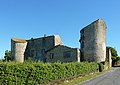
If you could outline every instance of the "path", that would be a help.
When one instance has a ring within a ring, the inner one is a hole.
[[[111,71],[110,69],[110,71],[98,76],[98,77],[95,78],[84,82],[85,83],[79,84],[76,85],[120,85],[120,67],[114,67],[114,69],[113,67]]]

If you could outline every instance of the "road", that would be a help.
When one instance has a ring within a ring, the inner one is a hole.
[[[114,67],[114,69],[113,67],[111,71],[110,69],[110,71],[98,76],[98,77],[88,80],[80,84],[76,84],[79,85],[120,85],[120,67]]]

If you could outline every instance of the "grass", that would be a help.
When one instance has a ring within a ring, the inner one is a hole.
[[[84,81],[97,77],[97,76],[106,72],[110,70],[110,69],[107,70],[102,72],[94,73],[96,74],[91,74],[83,76],[78,77],[71,80],[67,80],[63,82],[60,84],[58,85],[70,85],[79,84],[83,82]],[[57,85],[57,84],[56,83],[56,85]]]

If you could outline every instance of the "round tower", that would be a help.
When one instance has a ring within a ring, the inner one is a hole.
[[[81,42],[81,57],[83,58],[80,58],[84,61],[97,62],[104,62],[106,57],[106,26],[105,22],[101,19],[99,19],[95,21],[89,25],[84,28],[80,31],[81,35],[80,44]]]
[[[27,41],[25,40],[18,39],[16,38],[12,38],[11,41],[11,50],[12,54],[10,55],[12,55],[12,59],[19,62],[24,62],[24,53],[27,45]]]

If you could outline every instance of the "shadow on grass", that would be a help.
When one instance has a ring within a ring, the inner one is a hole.
[[[114,65],[116,66],[111,66],[114,67],[120,67],[120,65]]]

